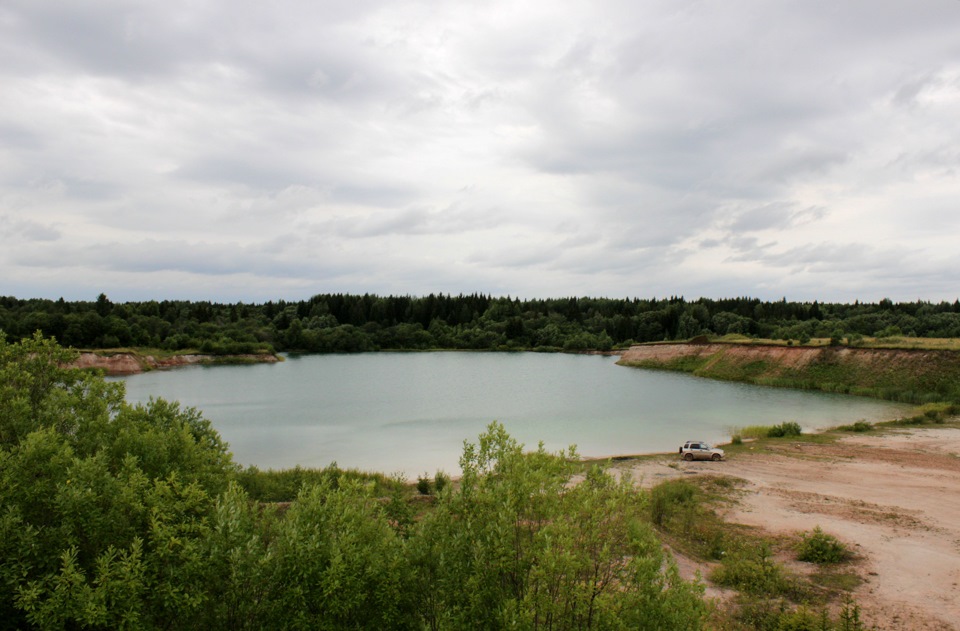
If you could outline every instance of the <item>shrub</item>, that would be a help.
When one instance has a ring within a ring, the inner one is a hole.
[[[848,548],[835,537],[824,532],[818,525],[811,533],[802,533],[800,542],[797,547],[797,560],[819,564],[827,564],[844,562],[852,556]]]
[[[874,428],[872,424],[864,420],[857,420],[854,424],[841,426],[837,428],[841,431],[854,432],[865,432],[870,431]]]
[[[436,494],[440,494],[444,488],[449,484],[450,478],[445,473],[441,471],[437,471],[434,477],[434,487]]]
[[[798,583],[785,573],[780,565],[773,560],[769,545],[761,544],[760,546],[741,550],[726,556],[721,563],[711,574],[711,580],[721,586],[733,588],[753,596],[778,597],[790,595],[795,597],[799,591]]]
[[[430,479],[426,473],[422,474],[424,475],[419,476],[417,482],[416,487],[418,492],[422,495],[429,495],[431,491],[431,483]]]
[[[772,426],[768,431],[767,436],[771,438],[794,436],[798,436],[802,434],[802,429],[798,423],[792,421],[788,422],[784,422],[779,425]]]

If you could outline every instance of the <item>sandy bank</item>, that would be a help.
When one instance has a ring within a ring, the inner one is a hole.
[[[924,427],[845,436],[833,444],[779,443],[771,453],[734,455],[726,462],[681,462],[674,456],[619,464],[647,487],[669,478],[705,474],[731,475],[746,480],[745,494],[726,516],[727,521],[755,526],[774,533],[794,533],[820,527],[844,541],[862,557],[856,568],[865,582],[853,594],[860,604],[866,621],[878,629],[960,629],[960,428]],[[709,567],[681,558],[681,566],[691,574],[698,568],[706,575]]]
[[[76,368],[94,368],[104,370],[107,375],[122,375],[137,374],[148,370],[173,368],[177,367],[202,364],[235,363],[273,363],[280,360],[276,355],[266,354],[215,355],[203,354],[188,354],[167,356],[159,358],[151,355],[141,355],[133,353],[117,353],[109,355],[105,355],[89,352],[81,352],[79,358],[70,365]]]

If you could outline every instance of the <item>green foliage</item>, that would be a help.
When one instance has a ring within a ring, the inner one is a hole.
[[[542,447],[529,454],[497,424],[492,424],[476,444],[466,444],[461,462],[463,474],[458,490],[442,495],[435,511],[424,518],[417,536],[411,540],[417,579],[415,586],[425,626],[432,629],[529,628],[647,628],[700,629],[705,613],[701,587],[681,581],[674,565],[665,559],[656,538],[643,520],[644,501],[626,478],[618,482],[598,468],[591,469],[582,483],[571,486],[573,450],[550,455]]]
[[[431,492],[431,481],[428,475],[425,473],[418,477],[416,485],[417,491],[422,495],[429,495]]]
[[[186,589],[213,496],[225,489],[234,470],[230,455],[216,433],[194,412],[159,400],[134,408],[123,403],[123,384],[106,382],[94,374],[62,369],[62,362],[70,356],[51,341],[35,337],[13,345],[0,338],[0,435],[0,506],[4,507],[0,524],[0,580],[4,585],[0,599],[0,619],[11,628],[89,626],[109,628],[163,626],[195,609],[199,601]]]
[[[262,470],[252,465],[237,473],[236,479],[253,500],[264,502],[293,502],[304,486],[320,484],[328,484],[334,488],[338,488],[340,484],[349,481],[356,481],[373,485],[374,493],[379,496],[390,496],[398,487],[402,487],[403,483],[379,473],[366,472],[353,469],[341,469],[335,462],[324,469],[296,467],[290,469],[276,470]]]
[[[114,303],[102,294],[92,301],[34,300],[0,297],[0,328],[17,340],[39,331],[77,348],[154,347],[172,351],[190,349],[217,354],[261,352],[272,349],[313,352],[357,352],[384,349],[500,349],[605,350],[638,342],[683,340],[702,335],[730,339],[773,338],[807,343],[813,338],[830,338],[834,345],[866,343],[864,336],[878,336],[889,342],[897,332],[929,338],[960,337],[960,302],[823,304],[780,301],[766,302],[750,297],[717,300],[653,299],[558,298],[527,300],[476,294],[464,295],[394,296],[323,294],[295,302],[279,301],[256,304],[173,301]]]
[[[738,548],[725,555],[720,565],[711,572],[711,580],[719,585],[736,589],[749,595],[767,598],[777,598],[784,597],[796,601],[804,599],[807,595],[807,591],[796,578],[788,574],[779,563],[774,560],[769,545],[763,543],[756,546]]]
[[[382,504],[370,494],[369,488],[352,481],[337,489],[320,485],[305,487],[277,527],[271,548],[274,567],[273,582],[282,588],[276,593],[273,607],[286,617],[284,627],[298,629],[389,628],[403,629],[412,626],[411,609],[405,601],[413,595],[405,589],[409,579],[404,561],[402,541],[386,521]]]
[[[767,433],[767,437],[774,438],[783,437],[798,436],[802,434],[802,429],[798,423],[789,421],[771,427]]]
[[[860,618],[860,608],[853,602],[848,600],[844,605],[840,612],[837,627],[837,631],[864,631],[866,627]]]
[[[683,524],[688,527],[695,512],[698,490],[695,486],[685,480],[668,480],[657,485],[651,490],[649,506],[650,517],[653,524],[658,527],[665,527],[677,514],[684,515]]]
[[[839,426],[837,429],[841,431],[856,432],[861,432],[859,433],[870,431],[873,429],[873,424],[870,423],[864,420],[859,420],[854,423],[850,425]]]
[[[824,532],[818,525],[812,532],[802,533],[801,540],[797,546],[797,560],[819,564],[841,563],[850,559],[852,555],[848,548],[835,537]]]
[[[938,403],[928,403],[917,408],[912,416],[903,418],[891,423],[895,425],[917,425],[929,423],[942,424],[946,422],[949,418],[960,414],[960,404],[954,403],[936,402]]]
[[[441,471],[436,471],[434,478],[434,487],[436,494],[440,494],[450,483],[450,479],[448,475]]]
[[[761,438],[767,438],[773,426],[757,425],[752,426],[747,426],[740,429],[740,435],[744,438],[750,438],[754,439]]]

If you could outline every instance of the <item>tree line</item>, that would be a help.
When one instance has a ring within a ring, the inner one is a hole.
[[[887,299],[874,303],[839,303],[764,301],[750,297],[686,300],[682,297],[620,299],[577,297],[526,300],[473,293],[468,295],[388,296],[345,294],[320,294],[301,301],[271,301],[255,304],[196,301],[150,301],[115,303],[102,293],[92,302],[0,297],[0,329],[13,339],[27,338],[38,331],[74,348],[150,347],[174,351],[192,349],[210,353],[243,353],[268,351],[351,352],[402,349],[554,350],[604,350],[646,342],[687,339],[700,335],[739,335],[806,342],[813,338],[855,339],[863,336],[960,337],[960,301],[935,303],[923,301],[895,303]]]

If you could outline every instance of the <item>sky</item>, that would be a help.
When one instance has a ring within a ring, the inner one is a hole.
[[[960,297],[960,0],[821,0],[575,0],[557,1],[233,0],[3,0],[0,4],[0,295],[90,301],[103,291],[114,302],[159,299],[259,302],[341,292],[410,295],[475,293],[520,297],[751,297],[805,301],[954,300]]]

